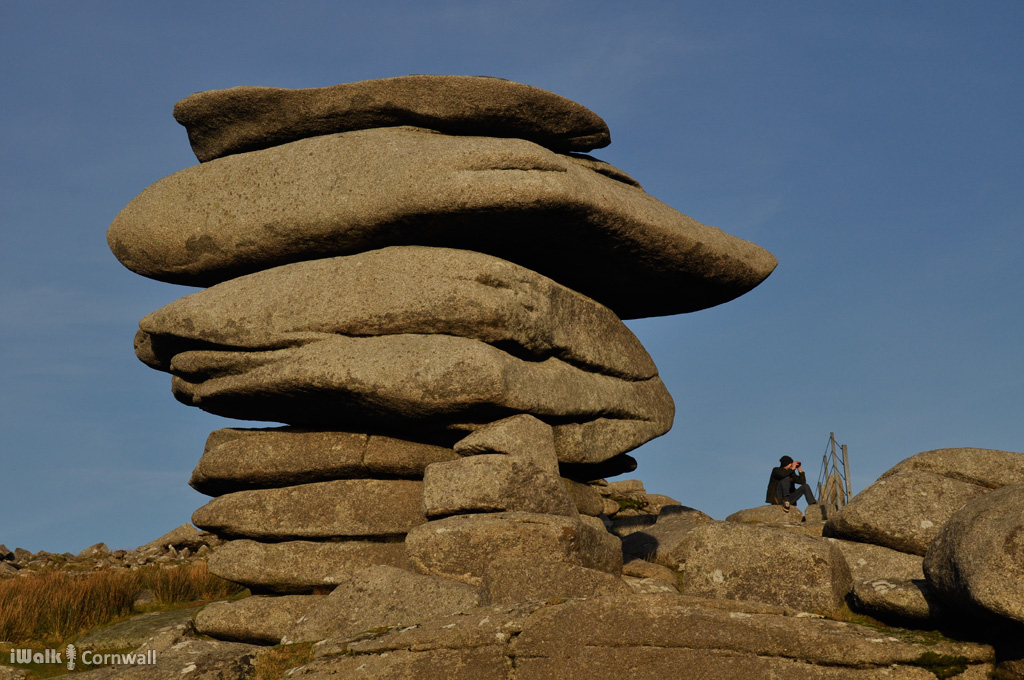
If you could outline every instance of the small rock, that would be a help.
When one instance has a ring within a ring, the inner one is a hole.
[[[757,507],[738,511],[728,516],[725,521],[754,524],[773,523],[801,523],[804,519],[804,514],[794,506],[787,511],[782,505],[765,505]]]
[[[88,547],[79,553],[76,557],[91,557],[99,555],[106,555],[110,553],[109,549],[105,544],[101,542]]]

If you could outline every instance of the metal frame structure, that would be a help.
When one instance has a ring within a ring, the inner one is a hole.
[[[828,516],[846,505],[852,497],[852,491],[850,483],[848,447],[844,444],[837,444],[834,433],[830,432],[829,440],[822,458],[822,465],[817,484],[818,500],[823,504]]]

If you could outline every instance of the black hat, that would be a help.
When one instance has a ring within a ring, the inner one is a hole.
[[[781,466],[786,466],[792,463],[793,463],[793,459],[787,455],[785,455],[780,458],[780,462]]]

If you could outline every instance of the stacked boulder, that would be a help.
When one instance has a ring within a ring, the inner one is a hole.
[[[125,267],[153,279],[205,288],[144,317],[135,341],[136,355],[149,366],[170,373],[176,399],[220,416],[286,424],[281,428],[220,430],[212,434],[190,484],[215,498],[192,516],[196,526],[230,540],[210,560],[211,571],[271,597],[245,599],[207,623],[205,633],[271,642],[351,575],[371,569],[367,583],[395,567],[445,583],[453,607],[466,606],[468,588],[483,602],[515,601],[523,570],[565,582],[567,568],[586,590],[623,570],[620,541],[598,519],[604,501],[581,483],[631,470],[636,463],[625,453],[670,429],[674,406],[649,355],[620,319],[690,312],[725,302],[750,290],[770,274],[777,261],[762,248],[686,217],[650,196],[624,172],[582,153],[610,143],[606,124],[586,108],[546,91],[492,77],[411,76],[300,91],[249,87],[200,93],[179,102],[174,110],[202,163],[154,183],[124,208],[107,231],[110,247]],[[545,594],[540,575],[528,595]]]
[[[978,625],[993,622],[1016,625],[1024,623],[1024,530],[1024,454],[999,450],[972,448],[951,448],[926,451],[901,461],[827,520],[823,532],[843,551],[854,575],[853,607],[881,619],[914,626]]]

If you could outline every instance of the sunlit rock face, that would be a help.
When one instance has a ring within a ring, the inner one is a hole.
[[[229,539],[210,562],[211,570],[268,597],[221,607],[196,621],[201,633],[264,644],[312,635],[301,620],[336,604],[317,604],[331,588],[346,595],[345,611],[360,609],[360,597],[428,586],[450,595],[456,609],[481,601],[623,593],[621,541],[599,518],[609,502],[589,482],[636,467],[628,452],[670,429],[675,407],[649,355],[620,319],[691,312],[724,303],[754,288],[772,272],[777,260],[759,246],[699,223],[649,195],[625,172],[582,153],[611,142],[606,124],[589,109],[549,92],[492,77],[410,76],[306,90],[246,87],[194,94],[174,107],[201,163],[157,181],[126,206],[107,231],[111,250],[126,267],[147,277],[204,288],[144,317],[135,340],[136,355],[147,365],[171,374],[173,394],[179,401],[225,417],[286,424],[281,427],[214,431],[190,483],[214,499],[193,514],[194,524]],[[359,619],[364,629],[395,622]]]

